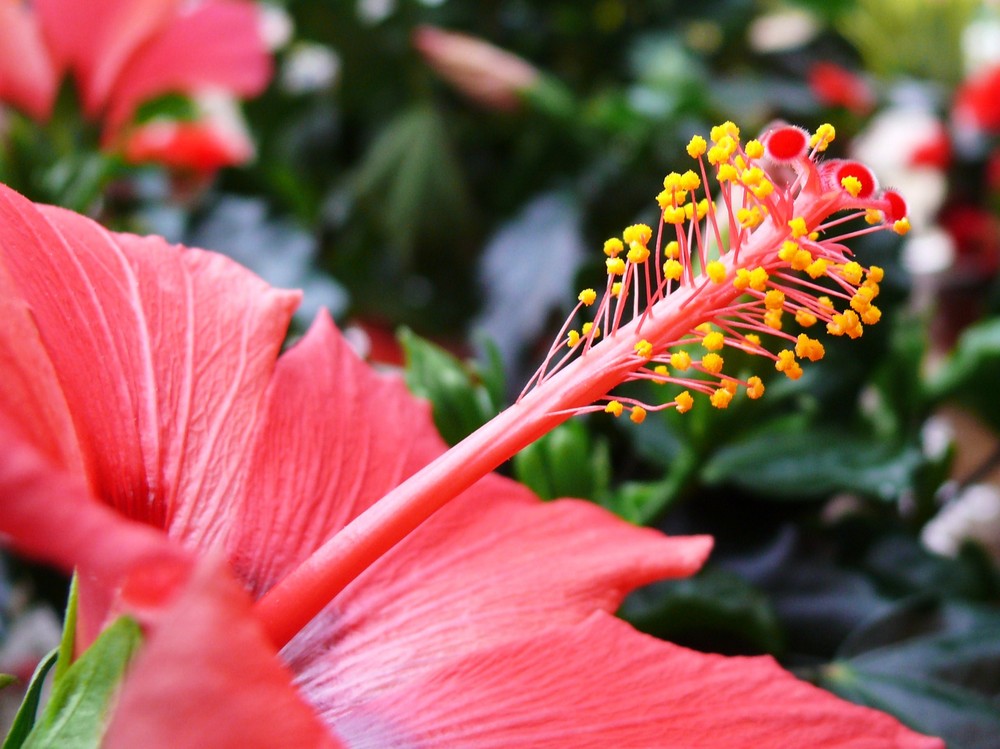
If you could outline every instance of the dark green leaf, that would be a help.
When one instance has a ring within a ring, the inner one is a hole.
[[[915,472],[922,463],[922,455],[918,449],[911,447],[896,448],[868,438],[861,438],[838,432],[778,432],[766,430],[750,435],[718,451],[704,467],[702,478],[709,484],[730,483],[767,496],[778,498],[818,498],[842,491],[855,492],[887,500],[895,499],[912,486]]]
[[[13,675],[4,673],[0,673],[0,690],[5,688],[18,681],[17,677]]]
[[[35,670],[30,681],[24,697],[1,749],[19,749],[23,744],[34,726],[42,689],[47,675],[56,662],[59,654],[57,650],[53,650],[45,658],[40,661]]]
[[[610,479],[610,458],[606,441],[592,438],[581,421],[573,419],[562,424],[514,456],[513,467],[516,479],[530,488],[542,498],[547,500],[563,497],[595,499],[605,495]]]
[[[54,675],[55,682],[61,680],[71,666],[73,661],[76,637],[78,604],[78,579],[75,573],[71,580],[62,635],[58,649],[58,659],[56,663]]]
[[[970,409],[994,429],[1000,432],[1000,388],[995,387],[1000,380],[1000,317],[979,323],[969,328],[961,337],[952,356],[931,383],[931,395],[939,399],[952,398]]]
[[[1000,637],[1000,613],[994,608],[951,602],[929,600],[925,597],[904,602],[887,614],[854,633],[842,649],[842,657],[823,671],[821,684],[848,699],[890,712],[915,729],[944,738],[950,749],[993,749],[1000,731]]]
[[[107,713],[128,665],[142,641],[141,629],[133,619],[121,617],[108,627],[54,685],[50,700],[24,745],[25,749],[97,749],[106,726]]]
[[[405,375],[407,385],[412,393],[431,402],[435,424],[445,441],[453,445],[476,429],[497,413],[498,408],[475,372],[445,350],[421,338],[408,329],[403,329],[399,336],[406,358]]]

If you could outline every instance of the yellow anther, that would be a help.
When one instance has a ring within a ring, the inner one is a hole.
[[[799,244],[791,240],[787,240],[783,242],[782,246],[779,250],[778,255],[779,259],[786,262],[790,262],[794,255],[800,248]]]
[[[680,174],[675,171],[669,173],[664,177],[663,186],[666,191],[677,191],[680,186]]]
[[[611,293],[610,291],[612,297],[619,297],[621,292],[622,284],[621,282],[613,282],[611,289]]]
[[[758,167],[754,167],[749,169],[744,170],[740,176],[740,181],[747,186],[758,185],[765,177],[763,170]]]
[[[822,296],[817,298],[817,300],[821,307],[825,308],[832,311],[834,308],[834,304],[831,299],[827,296]]]
[[[755,400],[760,398],[764,394],[765,388],[760,377],[756,376],[752,376],[747,380],[746,391],[749,398]]]
[[[707,148],[707,142],[701,135],[694,135],[690,140],[687,146],[687,153],[693,158],[698,158],[704,154]]]
[[[665,262],[663,267],[664,277],[669,280],[679,281],[683,272],[683,265],[677,260],[671,258]]]
[[[893,231],[901,236],[906,234],[911,230],[911,225],[908,219],[905,217],[894,222],[893,227]]]
[[[798,324],[803,327],[811,327],[817,323],[817,317],[804,308],[799,308],[795,314],[795,319]]]
[[[704,322],[695,327],[695,331],[703,334],[707,334],[715,330],[710,322]]]
[[[786,349],[779,352],[775,367],[777,371],[782,372],[789,378],[795,380],[799,379],[802,375],[803,371],[799,363],[796,361],[794,352],[790,350]]]
[[[706,266],[706,273],[713,283],[721,283],[725,280],[727,273],[725,265],[720,261],[711,261]]]
[[[606,263],[607,271],[609,275],[623,275],[625,268],[625,262],[620,258],[617,257],[607,258]]]
[[[745,335],[746,341],[750,344],[755,347],[761,347],[761,339],[757,334],[749,333]]]
[[[745,291],[750,285],[750,272],[744,268],[738,268],[733,283],[734,287],[741,291]]]
[[[797,217],[792,219],[787,223],[791,231],[791,235],[793,239],[797,239],[807,235],[809,232],[803,217]]]
[[[751,191],[758,200],[764,200],[774,192],[774,187],[773,183],[765,179],[758,184],[750,187]]]
[[[720,183],[736,181],[738,177],[738,170],[730,164],[723,163],[718,166],[717,173],[717,179]]]
[[[871,325],[877,323],[881,318],[881,310],[877,307],[872,305],[861,314],[861,319],[864,324]]]
[[[722,382],[722,387],[733,395],[737,394],[739,383],[739,381],[732,379],[727,379]]]
[[[783,311],[780,309],[769,309],[764,313],[763,321],[766,326],[776,330],[782,330],[782,321]]]
[[[582,325],[581,331],[583,336],[587,337],[591,337],[591,331],[593,331],[593,339],[599,338],[601,334],[601,331],[599,327],[595,327],[593,322],[587,322]]]
[[[769,275],[763,267],[759,266],[750,271],[750,288],[757,291],[764,291],[767,283],[769,279]]]
[[[626,257],[632,264],[640,264],[646,262],[650,254],[649,249],[644,245],[637,242],[632,242]]]
[[[676,225],[680,225],[684,223],[687,217],[686,210],[682,207],[666,207],[663,211],[663,219],[664,223]]]
[[[591,288],[588,288],[581,291],[578,296],[578,300],[586,306],[592,305],[596,299],[597,295],[595,290]]]
[[[800,358],[807,358],[811,361],[817,361],[823,358],[825,354],[825,350],[821,342],[816,339],[811,338],[803,333],[798,336],[795,348],[795,354]]]
[[[783,292],[776,289],[772,289],[767,291],[764,298],[765,307],[769,310],[781,310],[785,301],[785,295]]]
[[[737,211],[736,217],[741,226],[748,229],[756,228],[763,220],[763,215],[760,209],[756,205],[749,208],[742,208]]]
[[[716,390],[711,394],[710,399],[711,404],[716,408],[721,409],[726,409],[732,400],[734,394],[724,387]]]
[[[623,251],[624,246],[621,240],[617,238],[611,238],[605,241],[603,249],[604,253],[609,257],[614,258]]]
[[[721,371],[724,364],[724,358],[715,353],[709,353],[704,356],[701,361],[701,365],[704,370],[712,374],[717,374]]]
[[[567,344],[569,348],[574,348],[580,343],[581,337],[579,332],[575,330],[569,330]]]
[[[806,272],[811,278],[816,279],[826,274],[828,268],[828,264],[826,260],[822,258],[818,258],[808,265],[805,269]]]
[[[835,128],[830,123],[823,123],[812,136],[809,143],[810,147],[820,152],[825,151],[831,142],[832,143],[836,136]]]
[[[872,287],[862,286],[857,291],[852,298],[850,302],[850,307],[861,314],[871,307],[871,303],[875,296],[875,292]]]
[[[667,258],[678,258],[680,254],[679,244],[676,240],[672,240],[665,245],[663,249],[664,256]]]
[[[724,336],[721,332],[716,331],[706,334],[702,341],[702,344],[705,349],[709,351],[716,351],[721,350],[724,346]]]
[[[855,176],[849,175],[842,178],[841,183],[842,186],[852,197],[857,198],[861,191],[863,186],[860,180]]]
[[[691,410],[694,403],[693,398],[689,391],[685,390],[676,396],[674,403],[675,403],[675,407],[678,413],[685,413]]]
[[[737,155],[733,162],[736,167],[741,173],[748,168],[748,164],[746,160],[742,155]]]
[[[790,264],[793,270],[800,271],[805,271],[813,263],[813,258],[810,252],[803,249],[799,249],[792,258]]]
[[[710,136],[712,141],[717,143],[726,137],[734,138],[738,139],[740,134],[740,130],[738,126],[731,121],[726,121],[719,125],[713,127],[710,132]]]
[[[698,189],[701,185],[701,181],[698,175],[693,170],[686,170],[680,177],[679,182],[681,189],[688,191],[693,191]]]
[[[645,419],[647,414],[646,409],[640,406],[634,406],[632,409],[629,417],[631,421],[638,424],[643,422]]]
[[[667,366],[661,364],[654,367],[654,373],[660,377],[665,378],[669,375],[669,372]],[[657,384],[665,384],[665,381],[659,380],[658,379]]]
[[[881,211],[874,209],[866,209],[865,214],[865,221],[870,225],[875,225],[881,223],[884,219],[884,215]]]
[[[635,224],[625,228],[623,232],[623,239],[626,244],[630,245],[635,242],[644,245],[648,244],[652,236],[652,229],[648,225],[642,224]]]
[[[653,353],[653,347],[651,343],[644,338],[634,345],[634,350],[638,357],[649,360],[651,358]]]
[[[761,157],[764,153],[763,145],[757,139],[752,139],[746,143],[744,150],[749,157],[756,159]]]
[[[670,363],[673,368],[679,371],[685,371],[690,367],[692,359],[687,351],[679,351],[672,354],[670,358]]]
[[[847,310],[842,314],[834,314],[831,322],[827,323],[827,331],[831,334],[837,336],[846,335],[853,339],[860,337],[863,333],[863,328],[860,319],[855,311],[851,310]]]
[[[620,417],[624,408],[622,403],[616,400],[609,401],[604,410],[607,413],[611,414],[616,417]]]
[[[877,284],[883,280],[884,276],[884,269],[878,266],[872,265],[869,269],[867,275],[867,281]]]
[[[862,278],[863,270],[859,263],[853,261],[849,261],[842,266],[841,271],[843,278],[853,285],[860,284]]]

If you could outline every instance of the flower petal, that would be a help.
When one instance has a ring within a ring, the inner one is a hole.
[[[253,3],[236,0],[207,0],[186,13],[179,15],[159,34],[138,50],[118,79],[112,93],[105,129],[105,137],[114,137],[120,127],[129,121],[140,103],[171,91],[193,94],[206,89],[219,88],[239,96],[255,96],[264,89],[271,76],[271,61],[260,32],[258,12]]]
[[[694,652],[636,632],[626,624],[605,614],[596,614],[584,623],[468,655],[421,679],[385,692],[337,727],[353,747],[406,746],[477,749],[511,747],[597,749],[607,747],[705,749],[743,747],[821,747],[827,749],[944,749],[943,741],[914,733],[887,715],[842,701],[822,690],[795,679],[767,657],[733,658]]]
[[[0,244],[0,260],[20,300],[29,308],[73,419],[92,494],[105,500],[131,518],[169,529],[172,535],[210,545],[223,526],[218,520],[245,464],[245,454],[261,400],[298,294],[274,290],[244,269],[216,254],[174,247],[159,239],[109,233],[90,220],[59,209],[35,206],[6,188],[0,188],[0,223],[6,240]]]
[[[285,655],[299,675],[303,690],[333,726],[371,696],[416,679],[478,650],[521,639],[552,628],[580,623],[597,610],[613,612],[631,589],[655,580],[689,575],[698,569],[712,546],[707,537],[669,538],[656,531],[633,527],[593,504],[572,499],[543,504],[528,491],[508,479],[489,476],[436,514],[353,583],[288,648]]]
[[[35,0],[33,5],[42,23],[46,39],[60,70],[72,69],[77,75],[86,111],[93,116],[104,104],[119,73],[132,53],[163,26],[182,4],[182,0],[98,0],[94,3],[77,0]]]
[[[154,622],[151,637],[131,667],[102,746],[112,749],[179,749],[199,747],[218,749],[271,749],[284,746],[306,749],[334,749],[341,746],[291,686],[292,674],[282,665],[253,615],[249,598],[218,561],[199,564],[185,589]]]
[[[0,28],[3,32],[0,36],[0,101],[19,107],[36,120],[45,120],[50,113],[56,94],[56,73],[43,43],[35,17],[25,4],[18,2],[2,2],[0,6]]]

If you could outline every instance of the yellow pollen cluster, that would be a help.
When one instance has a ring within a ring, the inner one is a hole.
[[[713,283],[723,283],[726,277],[726,269],[724,264],[719,261],[712,261],[707,264],[706,269],[706,273]]]
[[[636,405],[631,409],[630,418],[631,421],[637,424],[641,423],[646,419],[647,411],[643,407]]]
[[[588,288],[581,291],[578,296],[578,300],[586,306],[590,306],[596,301],[597,295],[595,290],[591,288]]]
[[[649,359],[652,357],[653,347],[649,341],[643,339],[635,344],[634,349],[636,355],[643,359]]]
[[[823,123],[811,137],[809,142],[809,146],[819,152],[825,151],[834,140],[836,136],[835,128],[830,123]]]
[[[806,358],[814,362],[822,359],[825,354],[825,350],[821,342],[815,339],[809,338],[805,333],[798,335],[795,351],[796,356],[803,359]]]
[[[620,417],[624,408],[622,403],[616,400],[610,400],[607,404],[604,410],[607,413],[611,414],[616,417]]]
[[[717,331],[713,331],[706,334],[702,340],[702,344],[705,349],[709,351],[720,351],[724,346],[724,337],[722,333]]]
[[[664,277],[669,280],[678,281],[681,279],[683,272],[683,266],[677,259],[670,259],[665,262],[663,267]]]
[[[792,219],[787,223],[791,231],[791,235],[793,239],[797,239],[809,234],[804,218],[800,217],[797,217]]]
[[[678,351],[680,352],[673,353],[670,358],[670,364],[679,371],[686,371],[691,365],[692,361],[689,353],[685,351]]]
[[[761,378],[757,376],[751,376],[747,381],[747,393],[748,397],[755,400],[760,398],[764,394],[765,388]]]
[[[623,250],[624,246],[621,240],[617,238],[611,238],[605,241],[603,250],[605,255],[611,258],[617,257]]]
[[[847,310],[842,314],[834,314],[831,321],[827,325],[827,330],[831,335],[840,336],[846,335],[854,340],[863,334],[863,327],[860,319],[856,312],[852,310]]]
[[[855,176],[851,175],[845,177],[841,180],[841,184],[844,188],[851,196],[856,198],[860,194],[862,187],[861,181]]]
[[[611,257],[606,260],[606,265],[608,274],[614,276],[623,274],[625,270],[625,263],[620,257]]]
[[[678,413],[686,413],[693,407],[694,401],[689,391],[685,390],[676,396],[674,403],[675,403],[675,407]]]
[[[733,393],[725,387],[716,390],[711,394],[710,399],[711,405],[720,409],[724,409],[728,407],[733,397]]]
[[[724,358],[715,353],[708,353],[702,358],[701,365],[706,372],[713,374],[718,374],[722,369],[724,365]]]
[[[799,363],[796,361],[794,352],[786,349],[779,352],[775,367],[777,371],[782,372],[789,378],[795,380],[799,379],[802,375],[803,371]]]

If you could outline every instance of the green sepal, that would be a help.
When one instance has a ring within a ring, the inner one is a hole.
[[[138,622],[128,617],[121,617],[103,631],[94,642],[65,672],[54,684],[49,702],[23,745],[25,749],[97,749],[100,745],[106,726],[109,709],[130,661],[142,642],[142,635]]]
[[[20,749],[30,733],[35,723],[42,690],[47,675],[55,664],[59,654],[58,649],[54,649],[38,663],[32,676],[24,697],[2,746],[2,749]]]

